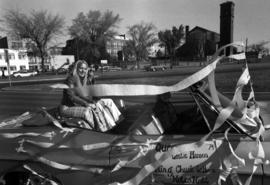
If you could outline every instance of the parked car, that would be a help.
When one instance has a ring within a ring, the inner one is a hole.
[[[12,75],[12,76],[17,77],[28,77],[37,75],[39,73],[37,71],[23,70],[19,70],[21,71],[14,72]]]
[[[56,72],[58,74],[67,74],[68,73],[68,69],[64,68],[59,68],[61,69],[57,69]]]
[[[121,67],[113,66],[101,66],[99,69],[102,71],[120,71],[123,69]]]
[[[153,65],[148,65],[150,66],[145,66],[145,70],[148,71],[154,71],[152,72],[159,71],[164,71],[166,68],[167,67],[162,65],[158,66],[160,65],[155,66]]]
[[[104,133],[79,127],[78,120],[60,118],[56,108],[46,112],[25,114],[0,123],[0,172],[3,180],[12,182],[17,179],[23,182],[35,182],[51,184],[79,185],[90,184],[108,184],[116,182],[122,183],[132,181],[130,184],[202,184],[211,184],[218,181],[221,172],[221,167],[228,166],[228,170],[232,169],[237,171],[239,177],[243,180],[247,179],[253,170],[253,160],[250,156],[250,152],[256,148],[258,141],[251,134],[244,131],[234,119],[227,119],[225,125],[214,131],[212,136],[198,144],[199,140],[212,131],[219,112],[218,108],[209,98],[209,94],[201,85],[195,84],[186,91],[175,93],[167,93],[156,96],[149,97],[147,102],[128,102],[129,98],[123,99],[125,104],[119,103],[119,108],[122,112],[124,119],[108,132]],[[252,184],[263,185],[269,177],[270,168],[263,163],[258,165],[253,177]],[[224,139],[224,132],[231,127],[228,136],[235,153],[245,160],[245,165],[240,168],[231,168],[228,164],[238,165],[237,161],[230,151],[228,141]],[[263,146],[266,152],[265,160],[270,160],[270,132],[264,137]],[[234,184],[235,174],[227,178],[226,184]],[[65,129],[58,128],[53,123],[61,124]],[[226,103],[226,97],[220,95],[224,99]],[[152,174],[151,168],[155,169]],[[113,101],[119,102],[117,98]]]

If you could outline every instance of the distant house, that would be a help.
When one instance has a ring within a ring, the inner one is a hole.
[[[29,60],[25,51],[14,50],[12,49],[8,49],[8,53],[9,63],[10,74],[12,74],[17,71],[27,69],[29,69]],[[0,49],[0,74],[2,77],[2,73],[3,71],[6,76],[10,75],[9,74],[8,69],[8,65],[6,62],[5,56],[5,52],[4,49]]]
[[[163,55],[161,56],[165,55],[165,47],[160,46],[160,43],[156,43],[154,44],[149,48],[148,49],[148,53],[149,53],[148,57],[158,57],[158,55]]]
[[[0,74],[2,77],[3,73],[7,76],[7,75],[12,74],[17,71],[22,70],[29,69],[29,59],[27,55],[27,48],[29,41],[28,39],[23,39],[19,40],[13,39],[9,39],[6,37],[0,37]],[[7,60],[8,58],[8,62],[7,64]]]
[[[54,47],[50,47],[50,49],[48,51],[49,58],[48,56],[47,61],[49,61],[51,71],[52,70],[56,70],[62,68],[66,68],[66,70],[69,66],[71,64],[75,62],[75,58],[74,55],[62,55],[62,53],[63,47],[55,46]]]
[[[63,49],[62,54],[67,55],[73,55],[75,56],[75,60],[82,59],[83,59],[92,63],[97,63],[101,62],[96,59],[98,58],[94,58],[89,55],[83,55],[83,47],[84,49],[86,48],[88,44],[85,42],[81,40],[73,38],[75,39],[66,40],[66,45]],[[101,55],[103,55],[100,57],[106,57],[102,59],[107,59],[108,55],[113,58],[120,60],[123,60],[123,48],[125,44],[126,40],[125,35],[121,35],[116,36],[107,40],[106,41],[105,46],[106,52],[107,54],[102,53]],[[107,56],[102,56],[105,55]]]
[[[220,40],[220,35],[217,33],[198,26],[196,26],[191,30],[186,32],[186,40],[184,44],[176,50],[176,56],[179,58],[183,58],[191,60],[198,59],[204,59],[208,56],[209,56],[213,55],[218,47],[218,44]]]
[[[112,57],[117,57],[119,61],[120,60],[123,60],[123,53],[122,53],[124,45],[125,45],[126,40],[125,36],[114,36],[116,37],[109,39],[111,40],[106,41],[106,50],[108,54]]]
[[[24,69],[37,70],[41,71],[41,59],[34,50],[35,50],[35,43],[29,39],[20,39],[9,37],[10,38],[5,37],[1,38],[0,36],[0,48],[8,48],[9,53],[10,69],[10,74],[16,71]],[[69,62],[70,63],[74,62],[74,55],[61,55],[63,47],[55,46],[51,47],[47,51],[47,56],[45,57],[44,66],[45,70],[51,70],[56,69],[60,67],[63,67],[65,63]],[[4,49],[0,49],[0,73],[1,75],[3,70],[6,76],[8,73],[7,65],[5,61]]]

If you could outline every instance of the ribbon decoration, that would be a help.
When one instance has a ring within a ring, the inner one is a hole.
[[[214,70],[212,71],[208,71],[209,73],[208,78],[210,86],[210,93],[211,93],[214,104],[221,110],[214,127],[212,131],[204,137],[203,137],[199,143],[195,143],[196,146],[199,146],[217,129],[230,117],[233,112],[235,108],[235,106],[234,102],[236,101],[236,97],[240,95],[238,95],[242,90],[242,86],[246,84],[248,80],[245,80],[245,79],[247,72],[242,75],[243,77],[238,80],[237,87],[238,87],[236,93],[235,97],[229,105],[228,107],[222,109],[221,107],[222,107],[218,97],[214,81]],[[171,156],[171,152],[167,152],[164,154],[158,159],[153,163],[145,166],[136,176],[127,182],[126,182],[120,185],[131,185],[139,184],[145,177],[151,173],[159,166]],[[238,157],[234,152],[230,144],[229,144],[232,155],[234,159],[234,160],[238,161],[234,168],[238,167],[245,164],[244,160]],[[235,58],[239,59],[245,56],[242,53],[241,56],[237,55],[236,56],[232,56],[232,58]],[[111,185],[119,185],[121,184],[119,183],[115,183]],[[222,47],[217,53],[218,55],[218,52],[224,49]],[[215,68],[217,63],[213,62]],[[176,88],[180,83],[179,81],[179,83],[175,85]],[[182,147],[179,151],[183,151]],[[190,145],[191,149],[193,144]],[[241,47],[244,44],[240,44]],[[231,45],[228,45],[224,47],[227,47]],[[217,62],[221,59],[217,60],[215,61]],[[211,65],[210,63],[209,65],[205,67],[207,67]],[[220,184],[220,179],[219,182]]]
[[[82,91],[82,96],[88,97],[93,96],[97,97],[114,96],[130,96],[151,95],[155,95],[162,94],[168,92],[175,92],[183,90],[200,81],[206,77],[212,72],[216,69],[217,63],[225,56],[219,56],[220,52],[226,48],[232,46],[236,46],[240,47],[244,46],[242,42],[237,42],[228,44],[220,48],[209,62],[209,64],[197,72],[186,78],[182,80],[176,84],[171,86],[142,85],[110,84],[98,84],[81,87],[80,88]],[[70,87],[65,84],[55,84],[50,86],[51,88],[56,89],[65,89]],[[241,58],[242,54],[239,54],[232,57],[233,58]],[[79,88],[75,88],[75,90],[77,89]]]
[[[226,180],[229,174],[230,175],[232,171],[237,169],[239,167],[245,166],[245,160],[236,155],[236,154],[233,149],[230,142],[229,141],[228,137],[228,133],[230,129],[229,127],[225,132],[224,137],[225,135],[225,140],[227,141],[231,155],[228,156],[222,161],[223,165],[221,165],[221,172],[219,177],[218,182],[219,185],[221,184],[221,180],[226,181]],[[237,181],[240,181],[240,179],[237,179]],[[234,172],[236,173],[235,170]],[[238,174],[233,174],[236,175]],[[225,167],[222,167],[223,166]]]
[[[87,97],[92,96],[100,97],[101,95],[102,97],[109,96],[130,96],[151,95],[155,95],[162,94],[168,92],[174,92],[183,90],[199,81],[203,79],[207,76],[215,69],[217,64],[223,57],[219,57],[212,59],[211,64],[208,65],[192,75],[186,78],[174,85],[170,86],[166,86],[146,85],[134,85],[112,84],[98,84],[82,87],[82,95]],[[50,86],[52,88],[62,88],[60,89],[71,88],[65,84],[55,84]]]
[[[150,174],[163,163],[167,160],[169,160],[171,156],[173,153],[177,153],[178,151],[185,152],[192,150],[198,150],[200,146],[198,146],[196,142],[192,143],[184,144],[177,146],[176,146],[160,155],[159,157],[155,156],[155,161],[152,163],[144,166],[138,173],[138,174],[131,179],[123,183],[116,182],[109,184],[112,185],[137,185],[139,184]]]
[[[261,121],[259,117],[259,108],[256,103],[253,107],[248,108],[248,104],[253,97],[255,102],[254,92],[251,84],[251,91],[247,101],[244,101],[242,97],[242,90],[245,85],[247,85],[250,80],[250,77],[247,64],[245,68],[237,83],[235,92],[232,100],[226,108],[221,108],[220,103],[215,86],[214,79],[214,73],[211,73],[208,77],[210,87],[210,91],[212,98],[212,100],[219,110],[221,109],[220,113],[217,119],[213,130],[201,140],[204,141],[213,133],[215,129],[219,128],[225,121],[227,118],[231,117],[243,131],[250,134],[257,139],[257,148],[255,154],[249,153],[249,158],[254,159],[254,163],[252,172],[249,178],[246,180],[245,185],[249,185],[251,181],[252,177],[256,170],[259,164],[263,163],[262,158],[263,160],[265,156],[263,148],[259,138],[264,133],[264,128]],[[222,169],[218,183],[219,185],[221,180],[226,180],[227,176],[231,173],[233,169],[236,169],[242,165],[244,165],[244,161],[235,154],[227,137],[228,129],[225,133],[225,138],[228,142],[230,147],[231,152],[236,159],[240,162],[238,166]],[[236,108],[242,113],[242,118],[236,118],[231,115]],[[254,133],[244,127],[246,125],[251,126],[259,129]],[[231,161],[229,161],[229,164],[232,165]],[[236,181],[240,181],[239,177]],[[269,161],[264,162],[268,163]]]
[[[151,95],[155,95],[162,94],[168,92],[173,92],[180,91],[203,79],[204,78],[212,71],[216,68],[216,64],[218,63],[221,58],[222,57],[218,57],[214,62],[204,68],[200,70],[196,73],[188,77],[174,85],[170,86],[166,86],[146,85],[134,85],[112,84],[97,84],[89,86],[82,87],[82,95],[87,97],[92,96],[100,97],[101,95],[102,97],[109,96],[130,96]],[[52,88],[57,87],[61,87],[66,88],[65,84],[62,86],[58,83],[57,86],[51,86]]]
[[[234,118],[230,115],[235,111],[236,107],[242,111],[246,107],[242,98],[241,94],[243,86],[246,85],[250,77],[246,69],[238,81],[236,90],[234,96],[233,100],[224,108],[221,104],[215,85],[214,73],[217,64],[224,56],[219,57],[219,53],[227,47],[234,46],[238,46],[242,47],[245,45],[242,43],[232,43],[234,44],[229,44],[219,49],[214,56],[207,66],[202,69],[194,74],[188,77],[176,84],[171,86],[161,86],[141,85],[137,85],[105,84],[89,86],[83,89],[83,95],[86,96],[127,96],[150,95],[155,95],[164,93],[169,92],[180,91],[203,79],[208,76],[209,86],[211,96],[212,100],[215,105],[220,111],[219,115],[214,126],[213,130],[208,134],[201,140],[203,142],[230,117],[234,119],[239,120],[244,117],[243,114],[240,114],[242,117]],[[167,159],[170,155],[165,153],[161,158],[154,163],[146,166],[142,171],[127,184],[136,184],[142,180],[143,176],[149,174],[163,161]],[[244,59],[245,57],[244,53],[229,56],[230,58],[239,59]],[[66,86],[56,85],[55,87],[67,88]]]
[[[58,183],[49,178],[46,177],[40,174],[33,170],[30,166],[26,165],[22,166],[29,171],[34,175],[39,177],[43,180],[45,181],[43,182],[42,183],[42,184],[48,182],[53,185],[58,185]],[[31,181],[32,181],[31,177],[30,180]],[[33,183],[35,182],[31,182],[31,184]]]
[[[117,163],[112,171],[112,172],[118,170],[123,167],[126,166],[136,160],[144,156],[149,152],[151,148],[150,149],[150,144],[157,143],[161,141],[162,137],[161,135],[159,138],[155,140],[149,139],[147,139],[146,143],[143,143],[145,144],[139,146],[139,150],[140,149],[138,153],[133,158],[132,156],[129,160],[121,161],[120,161]],[[118,145],[116,146],[122,146],[120,145],[122,144]]]
[[[217,129],[231,116],[237,106],[240,110],[244,112],[246,105],[241,97],[242,86],[247,83],[248,72],[244,71],[243,76],[243,80],[240,76],[239,82],[238,80],[236,91],[233,99],[227,107],[223,108],[219,99],[218,93],[215,87],[214,78],[214,72],[217,64],[223,57],[218,56],[219,52],[217,53],[210,62],[211,63],[196,73],[188,77],[176,84],[172,86],[162,86],[140,85],[125,85],[117,84],[111,85],[107,84],[99,85],[95,85],[89,86],[83,89],[83,95],[88,96],[118,96],[151,95],[161,94],[167,92],[178,91],[182,90],[203,79],[208,76],[209,83],[212,100],[217,107],[220,111],[220,115],[219,115],[213,130]],[[136,176],[127,182],[122,184],[129,185],[138,184],[147,176],[151,173],[159,166],[165,161],[171,157],[171,154],[177,150],[185,151],[194,148],[194,149],[200,147],[195,143],[189,143],[191,144],[182,145],[173,149],[168,152],[166,152],[158,158],[157,157],[154,163],[146,165]],[[64,169],[75,169],[87,170],[87,168],[81,167],[73,167],[51,161],[43,157],[39,157],[38,160],[44,163],[57,168]],[[131,162],[129,161],[123,161],[116,165],[115,170],[117,170]],[[53,88],[70,88],[64,84],[56,84],[51,86]],[[233,119],[239,120],[239,124],[250,123],[247,121],[243,121],[246,114],[243,114],[244,116],[240,118],[242,119],[236,118]],[[262,158],[261,152],[256,153],[258,154],[252,154],[250,158]],[[91,150],[96,148],[100,148],[100,146],[85,146],[84,150]],[[22,152],[26,152],[30,155],[35,155],[23,147],[24,142],[22,142]],[[143,156],[141,150],[131,161]],[[239,58],[243,57],[243,54],[239,55],[231,56],[233,58]],[[234,44],[230,44],[225,46],[218,51],[220,51],[229,46],[233,46]],[[252,112],[254,116],[255,118],[258,114],[258,112]],[[261,135],[264,129],[260,129],[259,134],[255,135]],[[204,138],[205,141],[208,137],[213,131]],[[105,143],[101,148],[109,146]],[[231,147],[230,148],[232,153],[234,153]],[[235,156],[233,156],[237,159],[242,160]],[[243,44],[236,44],[241,46]],[[243,160],[242,162],[238,164],[243,164]],[[249,119],[250,115],[246,118]],[[119,184],[118,182],[113,184]],[[57,122],[56,126],[59,124]],[[252,94],[249,95],[252,97]],[[258,163],[258,160],[255,162]],[[248,108],[246,112],[248,112]]]
[[[18,116],[12,118],[14,119],[9,119],[5,120],[0,123],[0,128],[6,127],[10,127],[8,128],[12,127],[10,126],[14,127],[18,126],[21,122],[31,118],[32,114],[28,113],[30,112],[26,112]]]
[[[220,113],[217,119],[213,129],[210,133],[203,137],[199,143],[203,142],[230,117],[233,119],[241,120],[241,124],[244,124],[248,121],[243,121],[243,117],[246,117],[245,110],[247,105],[244,101],[242,97],[242,90],[245,85],[249,82],[250,78],[249,72],[247,67],[242,74],[238,81],[233,99],[226,108],[222,108],[218,95],[215,85],[214,74],[214,70],[209,73],[208,79],[210,87],[210,91],[213,102],[220,111]],[[123,183],[122,185],[132,185],[139,184],[146,176],[153,172],[155,168],[156,168],[160,165],[171,156],[168,151],[166,154],[162,155],[162,157],[151,164],[146,166],[133,178],[127,182]],[[222,170],[223,172],[228,171],[227,175],[239,167],[245,165],[245,161],[237,156],[234,151],[227,137],[228,129],[225,134],[225,138],[228,142],[232,157],[231,159],[227,159],[227,166],[228,164],[226,171]],[[253,158],[256,158],[254,164],[254,168],[252,173],[250,177],[245,184],[245,185],[249,184],[253,174],[256,170],[256,164],[261,161],[257,158],[262,158],[263,148],[259,146],[258,152],[256,157],[253,156]],[[235,118],[231,116],[236,108],[241,110],[242,117]],[[244,54],[231,56],[231,58],[240,59],[244,59],[242,58],[246,56]],[[262,135],[263,131],[264,131],[262,126],[259,131],[256,135],[257,137]],[[218,183],[221,184],[220,180],[226,180],[226,176],[222,176],[222,172],[221,174]],[[248,101],[254,96],[253,90],[250,94]],[[114,183],[115,185],[121,185],[119,183]],[[255,123],[255,125],[258,126],[258,123]],[[256,113],[258,116],[258,110]],[[183,151],[182,149],[179,151]],[[237,179],[238,181],[241,179]],[[246,131],[248,130],[243,130]]]

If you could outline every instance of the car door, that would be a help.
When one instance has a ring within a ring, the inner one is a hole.
[[[1,129],[0,134],[2,136],[0,140],[0,170],[1,174],[23,171],[28,173],[35,172],[31,175],[44,177],[57,179],[60,184],[71,185],[86,185],[90,183],[98,185],[107,184],[109,183],[109,157],[110,147],[109,143],[113,140],[113,136],[104,133],[96,132],[90,130],[80,129],[74,130],[74,132],[70,132],[66,135],[58,129],[53,127],[47,126],[49,127],[23,127],[8,129]],[[9,137],[3,139],[3,135],[15,133],[20,137]],[[20,146],[24,152],[16,152],[19,145],[21,142]],[[26,155],[26,151],[30,151],[32,155]],[[37,144],[44,143],[41,145]]]
[[[154,165],[155,162],[160,160],[160,165],[153,171],[147,171],[147,167],[144,173],[147,177],[140,179],[141,184],[146,184],[153,181],[157,183],[166,184],[210,184],[214,182],[217,182],[220,172],[219,168],[222,161],[222,156],[225,152],[226,148],[222,140],[216,139],[212,139],[205,141],[199,145],[197,143],[204,135],[166,135],[164,136],[129,136],[122,140],[121,141],[121,145],[116,146],[112,146],[112,149],[110,153],[110,164],[112,167],[112,171],[110,176],[112,182],[125,182],[140,176],[141,170],[147,166]]]

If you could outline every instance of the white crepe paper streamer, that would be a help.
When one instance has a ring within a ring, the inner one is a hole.
[[[233,99],[234,103],[235,101],[237,106],[242,112],[245,107],[246,107],[246,103],[244,101],[242,97],[242,90],[245,85],[247,85],[250,79],[250,77],[249,73],[248,68],[245,68],[245,69],[239,79],[237,83],[237,85],[235,93]]]
[[[110,143],[94,143],[96,144],[83,145],[82,147],[84,151],[87,151],[99,149],[110,147]]]
[[[108,96],[130,96],[151,95],[155,95],[162,94],[168,92],[174,92],[183,90],[199,81],[203,79],[216,68],[216,64],[218,63],[221,58],[222,57],[218,57],[214,62],[205,67],[194,74],[186,78],[174,85],[170,86],[166,86],[146,85],[136,85],[114,84],[99,84],[83,87],[81,88],[83,94],[82,95],[86,97],[93,96],[103,96],[101,97]]]
[[[66,84],[61,83],[57,83],[57,84],[50,85],[49,87],[55,89],[69,89],[70,87]]]
[[[33,115],[28,112],[26,112],[18,116],[13,118],[14,119],[3,120],[5,121],[0,122],[0,129],[1,127],[10,126],[19,122],[19,123],[23,121],[31,118],[32,116]]]
[[[137,185],[141,183],[142,181],[143,180],[157,168],[164,162],[167,160],[169,160],[172,154],[177,152],[178,151],[186,152],[192,150],[197,150],[199,149],[197,143],[188,143],[190,144],[185,144],[178,146],[177,146],[172,149],[170,149],[166,152],[165,152],[156,159],[153,163],[146,165],[140,170],[136,176],[129,180],[123,183],[116,182],[109,184],[112,185]]]
[[[230,55],[227,57],[230,58],[238,60],[242,60],[246,59],[246,57],[245,52],[241,52],[243,53]]]
[[[48,148],[55,146],[55,143],[44,142],[40,142],[26,139],[24,141],[25,143],[29,143],[33,145],[35,145],[39,147]],[[58,148],[70,148],[66,145],[60,145],[58,146],[56,147]]]
[[[24,146],[23,147],[25,141],[23,141],[20,143],[20,147],[17,150],[17,152],[20,152],[25,153],[31,156],[31,158],[35,160],[57,169],[66,170],[81,170],[90,172],[95,173],[103,173],[101,172],[105,169],[101,168],[98,168],[90,166],[91,167],[89,167],[85,165],[72,165],[64,164],[50,160],[42,156],[34,156],[37,154],[31,150],[26,149]]]
[[[43,106],[43,110],[42,111],[45,115],[57,128],[61,129],[60,133],[63,133],[63,137],[65,137],[70,133],[74,132],[75,128],[72,128],[62,127],[61,123],[47,112],[45,108]]]
[[[48,182],[49,181],[51,185],[57,185],[59,184],[54,181],[50,179],[39,174],[35,171],[28,165],[23,165],[23,167],[32,173],[32,174],[37,176],[47,181],[45,182]]]
[[[245,185],[250,185],[252,178],[257,169],[259,165],[264,163],[263,161],[265,157],[265,154],[262,144],[258,138],[257,141],[257,147],[254,155],[254,151],[249,153],[249,157],[250,159],[254,159],[254,162],[252,172],[248,179],[246,180]]]
[[[234,151],[228,138],[228,133],[230,129],[230,128],[226,130],[224,136],[225,136],[225,140],[227,141],[231,155],[227,157],[222,161],[225,167],[225,169],[222,168],[222,170],[218,180],[219,184],[221,184],[221,180],[226,181],[226,180],[229,174],[230,175],[232,170],[240,167],[245,166],[245,160],[236,155],[236,153]]]
[[[218,116],[213,129],[199,141],[199,144],[201,144],[207,140],[210,136],[212,134],[219,128],[223,125],[226,120],[230,117],[235,108],[236,107],[232,104],[229,104],[231,105],[221,110]]]
[[[213,59],[209,61],[210,64],[200,70],[192,75],[188,77],[176,84],[171,86],[166,86],[144,85],[134,85],[112,84],[98,84],[84,87],[79,91],[83,90],[82,95],[87,97],[92,96],[130,96],[149,95],[153,95],[162,94],[167,92],[171,92],[180,91],[190,86],[203,79],[207,76],[213,71],[215,70],[216,66],[216,65],[224,56],[219,57],[219,53],[227,47],[232,46],[244,46],[242,42],[237,42],[230,44],[226,45],[219,49],[213,57]],[[57,88],[64,89],[71,88],[64,84],[56,84],[49,86],[52,88]]]
[[[128,181],[121,184],[121,183],[116,182],[111,185],[134,185],[138,184],[146,177],[151,173],[159,166],[165,161],[168,160],[171,155],[171,150],[169,152],[166,152],[162,155],[161,155],[159,159],[158,159],[153,163],[145,166],[135,177]],[[222,51],[225,47],[233,45],[234,44],[229,44],[219,49],[219,50],[215,56],[214,59],[215,62],[214,62],[210,64],[204,68],[202,69],[206,69],[214,64],[214,67],[216,67],[217,62],[222,58],[217,57],[220,51]],[[230,106],[226,109],[222,111],[224,112],[220,117],[220,121],[221,123],[225,119],[226,115],[231,115],[231,114],[233,111],[233,106]],[[196,142],[197,143],[187,144],[189,146],[189,150],[193,148],[199,147],[198,143]],[[217,97],[217,94],[214,86],[213,92],[213,96],[215,96]],[[209,70],[207,71],[208,73],[205,77],[212,72],[213,76],[214,74],[213,75],[214,68],[213,70]],[[185,147],[181,148],[177,150],[185,151]],[[218,103],[219,99],[217,98],[216,106]],[[204,78],[200,78],[197,82],[201,80]],[[242,46],[243,46],[243,43],[238,44]],[[218,123],[215,127],[219,127]],[[212,82],[214,82],[213,79],[215,78],[212,78]],[[184,80],[178,83],[178,84],[184,81],[185,79]],[[176,149],[174,148],[172,151],[173,151]],[[216,60],[215,59],[215,58],[219,58]],[[198,71],[197,73],[194,74],[198,74]]]
[[[212,100],[215,105],[220,111],[220,112],[216,121],[214,127],[210,133],[209,133],[200,140],[200,143],[202,143],[215,131],[222,126],[227,119],[231,117],[231,115],[235,109],[237,106],[238,108],[238,104],[243,107],[245,104],[243,103],[242,94],[241,96],[243,86],[247,84],[250,78],[250,76],[248,70],[244,70],[237,83],[236,88],[233,99],[229,104],[229,106],[225,108],[222,108],[217,92],[215,84],[214,73],[213,71],[208,77],[209,87],[209,88]],[[237,99],[239,98],[240,100]]]
[[[57,134],[53,131],[50,132],[46,132],[42,134],[37,133],[33,132],[17,133],[0,133],[0,137],[12,139],[13,138],[22,137],[26,136],[24,137],[37,137],[39,136],[51,139]]]
[[[153,143],[157,143],[160,142],[163,137],[164,136],[160,136],[159,138],[155,140],[149,139],[147,139],[146,143],[143,143],[145,144],[139,146],[139,150],[137,154],[133,157],[129,158],[128,159],[124,161],[125,160],[119,160],[118,164],[116,165],[112,171],[116,171],[129,164],[130,164],[140,158],[146,155],[152,148],[149,146],[153,144]]]

